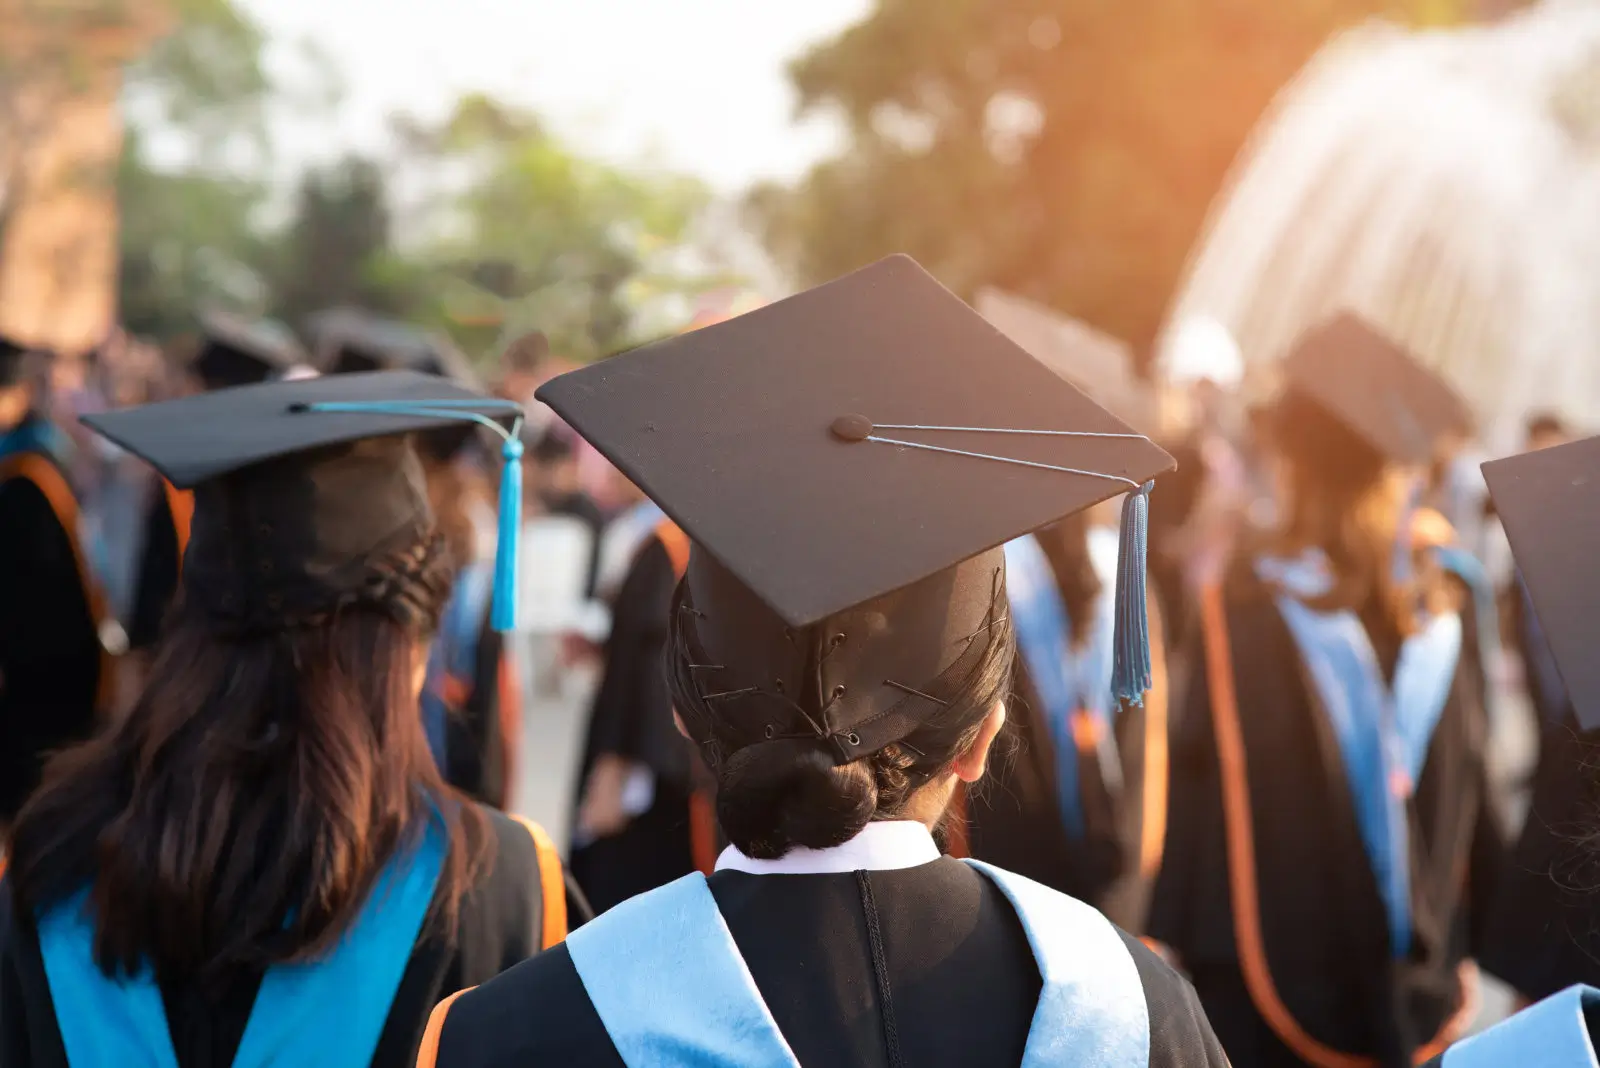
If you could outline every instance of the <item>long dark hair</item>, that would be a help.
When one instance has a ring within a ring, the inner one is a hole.
[[[902,741],[838,767],[814,740],[781,738],[753,743],[718,758],[710,769],[717,779],[717,818],[727,838],[749,857],[772,859],[783,856],[793,847],[826,848],[848,842],[870,822],[901,818],[916,790],[948,772],[953,762],[972,746],[992,708],[1010,691],[1016,639],[1007,614],[1002,609],[991,626],[988,648],[961,690]],[[669,642],[668,679],[675,707],[686,720],[709,728],[696,734],[711,734],[722,712],[701,697],[686,658],[689,646],[676,633],[687,614],[680,610],[688,587],[680,582],[669,617],[674,634]],[[996,595],[1003,607],[1004,587]]]
[[[1271,420],[1271,446],[1288,466],[1290,485],[1282,526],[1275,538],[1276,548],[1290,553],[1314,546],[1326,553],[1336,581],[1332,590],[1317,603],[1319,607],[1354,609],[1361,617],[1385,661],[1397,654],[1400,641],[1417,630],[1419,609],[1448,599],[1442,574],[1424,562],[1409,578],[1396,575],[1393,565],[1398,541],[1410,538],[1410,531],[1400,529],[1404,511],[1387,484],[1389,465],[1381,453],[1313,400],[1292,391],[1280,398]]]
[[[11,844],[11,879],[19,909],[33,913],[88,888],[96,922],[96,957],[108,974],[153,967],[158,977],[201,981],[281,962],[310,960],[331,946],[357,916],[379,872],[432,816],[445,821],[451,842],[430,922],[447,931],[491,841],[483,815],[446,787],[430,757],[414,698],[415,666],[428,637],[374,607],[345,608],[320,624],[236,639],[220,638],[205,615],[180,603],[153,667],[150,683],[128,716],[86,744],[58,756],[16,823]]]

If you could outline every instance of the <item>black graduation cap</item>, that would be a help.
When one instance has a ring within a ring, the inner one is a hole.
[[[219,617],[259,620],[322,611],[332,605],[382,592],[384,585],[433,524],[411,436],[448,424],[469,423],[493,428],[506,441],[503,451],[508,470],[501,487],[502,519],[496,565],[495,626],[512,627],[517,532],[520,521],[520,406],[414,372],[381,372],[271,382],[82,417],[87,425],[151,464],[176,487],[196,489],[196,511],[184,574],[185,590],[211,599]]]
[[[380,370],[411,370],[445,377],[474,388],[479,384],[473,369],[460,352],[410,325],[354,309],[339,308],[326,310],[311,317],[308,328],[316,340],[316,346],[323,354],[323,368],[329,375]]]
[[[1285,386],[1315,401],[1390,460],[1400,463],[1425,463],[1434,459],[1437,446],[1446,436],[1471,434],[1471,411],[1448,383],[1417,361],[1398,344],[1354,314],[1345,311],[1310,331],[1298,341],[1284,365]]]
[[[927,693],[987,624],[1001,587],[1001,544],[1118,494],[1140,489],[1173,461],[1013,343],[905,256],[894,256],[825,285],[715,325],[653,344],[550,380],[537,394],[667,512],[694,541],[687,582],[699,641],[714,664],[785,663],[846,633],[845,651],[828,650],[826,677],[837,670],[844,696],[827,699],[830,737],[861,737],[860,746],[837,753],[847,760],[881,746],[896,717],[882,715],[908,694],[890,682]],[[1128,651],[1122,675],[1128,694],[1141,693],[1137,652]],[[766,681],[718,677],[717,690],[771,689]],[[1137,491],[1125,516],[1143,517],[1146,497]],[[1142,566],[1127,576],[1138,581],[1137,609],[1144,607]],[[791,683],[804,676],[797,664],[785,670]]]
[[[215,313],[202,316],[202,344],[190,366],[207,389],[219,389],[265,382],[281,375],[304,361],[304,355],[285,332],[281,332],[262,322],[251,322],[232,316]]]
[[[4,336],[0,336],[0,387],[7,387],[15,385],[23,379],[27,366],[28,348]]]
[[[1595,567],[1595,544],[1600,532],[1600,436],[1487,463],[1482,466],[1491,497],[1502,522],[1535,611],[1582,726],[1586,729],[1600,728],[1600,656],[1595,656],[1595,620],[1600,607],[1600,570]]]

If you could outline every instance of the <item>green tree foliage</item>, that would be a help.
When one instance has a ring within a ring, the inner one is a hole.
[[[1053,305],[1144,347],[1152,339],[1186,256],[1231,162],[1273,95],[1334,31],[1375,15],[1421,24],[1461,18],[1462,0],[880,0],[865,20],[799,58],[790,71],[804,109],[834,107],[848,120],[853,142],[846,154],[820,164],[794,188],[764,187],[749,200],[775,255],[807,282],[835,276],[892,251],[908,251],[966,296],[982,284],[995,284]]]
[[[669,174],[638,174],[576,154],[530,114],[481,96],[468,96],[444,122],[432,126],[403,120],[396,127],[406,150],[403,167],[425,186],[421,199],[436,206],[428,233],[416,236],[416,269],[424,272],[434,323],[449,330],[468,353],[484,353],[534,325],[545,331],[558,351],[581,359],[603,354],[631,343],[637,305],[656,295],[694,289],[702,280],[673,262],[670,253],[708,196],[697,181]]]
[[[385,262],[390,255],[390,219],[383,171],[375,161],[353,156],[330,168],[310,171],[302,177],[294,214],[280,245],[273,286],[276,315],[287,322],[300,323],[311,313],[330,306],[353,305],[389,313],[404,312],[405,297],[386,281]]]
[[[125,144],[118,175],[120,214],[119,251],[119,304],[122,323],[136,334],[163,339],[192,330],[197,309],[210,307],[256,309],[266,300],[264,266],[272,256],[271,240],[253,224],[268,190],[261,181],[195,168],[171,170],[153,167],[146,157],[143,136],[134,131]]]
[[[119,213],[119,309],[124,324],[136,333],[161,339],[193,329],[197,309],[217,307],[256,311],[266,304],[273,245],[257,223],[270,190],[258,166],[230,163],[242,148],[253,165],[263,160],[267,146],[266,113],[276,91],[262,66],[263,33],[231,0],[181,0],[173,6],[173,26],[128,70],[125,98],[130,123],[116,178]],[[153,142],[169,148],[160,162],[153,158]]]

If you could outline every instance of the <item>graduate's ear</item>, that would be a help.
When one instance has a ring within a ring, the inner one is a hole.
[[[673,720],[677,730],[686,740],[692,741],[680,714],[674,708],[673,715]]]
[[[994,743],[1005,723],[1006,709],[1003,701],[996,701],[980,728],[979,733],[967,750],[955,759],[952,768],[956,776],[963,782],[971,784],[980,780],[985,774],[988,756]]]

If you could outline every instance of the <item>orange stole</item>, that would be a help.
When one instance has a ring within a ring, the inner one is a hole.
[[[180,572],[190,535],[194,509],[193,491],[179,490],[164,478],[161,482],[173,523],[177,547]]]

